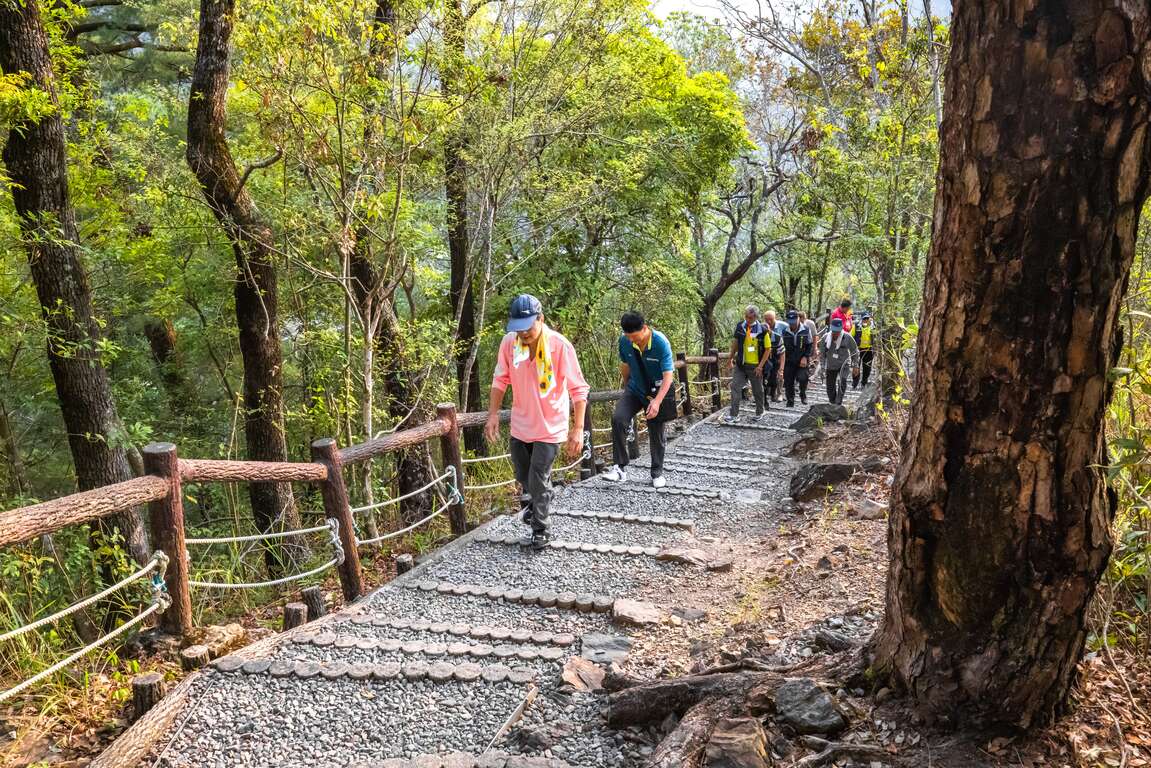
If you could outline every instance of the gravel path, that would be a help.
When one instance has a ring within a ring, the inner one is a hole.
[[[552,536],[569,544],[634,549],[634,554],[551,548],[535,552],[504,542],[527,531],[513,514],[486,523],[479,535],[445,548],[417,569],[337,614],[221,660],[191,680],[190,704],[177,723],[157,765],[187,768],[306,766],[346,768],[400,758],[413,766],[456,751],[479,757],[533,689],[538,694],[519,720],[494,746],[500,753],[550,759],[552,766],[638,768],[653,749],[641,731],[612,732],[603,724],[603,698],[575,691],[561,680],[562,665],[580,653],[587,633],[629,634],[634,631],[612,624],[614,600],[652,594],[669,625],[679,587],[710,576],[702,566],[656,560],[654,553],[675,546],[726,549],[729,543],[778,519],[778,505],[797,462],[782,455],[795,433],[786,430],[734,428],[708,420],[697,424],[668,446],[668,488],[657,492],[649,487],[647,458],[633,462],[630,482],[618,486],[597,478],[557,489]],[[805,411],[773,405],[761,424],[784,428]],[[814,386],[810,402],[824,401]]]

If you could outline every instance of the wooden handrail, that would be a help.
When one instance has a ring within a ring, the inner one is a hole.
[[[393,451],[417,445],[435,437],[443,436],[451,427],[443,418],[437,419],[415,427],[363,442],[340,450],[340,461],[345,464],[363,461]]]
[[[0,547],[33,539],[39,536],[53,533],[67,526],[89,522],[166,497],[169,487],[168,481],[160,477],[145,476],[74,494],[38,504],[0,512]]]
[[[328,478],[326,465],[316,463],[273,462],[198,459],[181,459],[179,463],[181,479],[186,482],[322,482]]]

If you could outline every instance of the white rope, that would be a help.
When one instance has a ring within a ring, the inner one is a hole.
[[[0,642],[4,642],[20,636],[47,624],[57,621],[75,613],[101,600],[151,572],[158,567],[165,568],[169,558],[161,551],[157,550],[147,564],[132,574],[104,590],[51,615],[42,618],[22,627],[9,631],[0,636]]]
[[[363,540],[358,540],[357,544],[361,546],[375,544],[385,540],[397,537],[425,524],[440,515],[455,502],[451,499],[426,517],[404,528],[371,539]]]
[[[465,485],[464,488],[467,491],[479,491],[492,489],[511,485],[516,482],[515,478],[495,483],[480,485]]]
[[[511,455],[510,453],[506,453],[497,456],[466,458],[461,459],[463,464],[479,463],[484,462],[492,462],[506,459],[510,459]]]
[[[161,591],[162,584],[158,587],[154,586],[154,597],[149,607],[132,619],[59,662],[51,666],[7,691],[0,692],[0,703],[16,695],[74,662],[85,655],[131,629],[156,612],[166,610],[171,601],[166,592]]]
[[[552,473],[561,473],[569,471],[579,466],[585,460],[591,460],[591,447],[585,444],[584,450],[579,457],[572,464],[557,468],[553,468]]]
[[[613,427],[602,427],[600,428],[593,428],[592,430],[593,432],[604,433],[611,432]]]
[[[709,386],[720,382],[718,378],[713,378],[708,380],[698,380],[689,382],[690,385],[695,386]]]
[[[613,443],[604,443],[602,444],[594,445],[593,448],[595,450],[599,450],[605,448],[613,447]]]
[[[238,582],[234,583],[206,582],[191,580],[187,581],[190,586],[214,589],[252,589],[276,586],[306,578],[323,572],[332,567],[343,564],[345,556],[339,536],[339,521],[334,518],[329,518],[327,524],[321,528],[329,531],[331,543],[335,552],[335,557],[324,564],[308,571],[262,582]]]
[[[449,470],[422,487],[401,496],[373,504],[365,506],[350,509],[353,514],[369,511],[393,505],[424,492],[452,476],[454,467],[449,467]]]
[[[185,544],[196,545],[207,545],[225,543],[240,543],[299,536],[325,531],[331,527],[327,524],[310,528],[279,532],[272,532],[242,536],[214,538],[190,538],[185,540]]]

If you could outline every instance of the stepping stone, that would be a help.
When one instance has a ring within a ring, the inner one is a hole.
[[[428,677],[434,682],[442,683],[452,679],[453,673],[453,666],[447,663],[441,662],[431,665],[428,669]]]
[[[355,647],[359,639],[354,636],[337,636],[333,644],[335,648],[344,649],[349,649]]]
[[[488,639],[492,637],[492,628],[485,625],[477,627],[473,627],[470,633],[470,636],[477,639]]]
[[[348,667],[347,675],[350,679],[360,681],[369,679],[373,673],[373,669],[372,665],[366,664],[353,664]]]
[[[301,679],[307,679],[315,677],[320,674],[321,668],[320,663],[304,661],[302,662],[296,662],[294,666],[294,676]]]
[[[509,682],[522,685],[532,682],[535,678],[535,670],[524,667],[518,667],[511,669],[508,678]]]
[[[479,644],[469,648],[469,653],[472,657],[479,658],[483,658],[490,657],[494,652],[493,646],[486,644]]]
[[[252,675],[263,674],[267,672],[271,665],[271,660],[265,659],[246,661],[241,667],[241,671],[247,675]]]
[[[331,646],[335,643],[337,636],[331,632],[321,632],[314,637],[312,643],[318,647],[324,647]]]
[[[502,682],[508,679],[511,670],[507,666],[500,664],[495,664],[483,667],[481,674],[482,679],[488,682]]]
[[[423,652],[425,655],[432,656],[444,656],[447,652],[447,644],[435,642],[436,643],[428,643],[424,645]]]
[[[377,643],[377,647],[382,651],[390,653],[400,650],[403,645],[401,640],[393,638],[382,638]]]
[[[454,624],[449,628],[448,632],[455,636],[467,636],[471,631],[471,627],[466,624]]]
[[[479,664],[471,663],[464,663],[454,666],[454,677],[461,682],[473,682],[479,679],[482,673],[482,668]]]
[[[294,663],[285,659],[274,660],[268,670],[268,674],[274,678],[285,678],[291,676],[294,671]]]
[[[372,678],[379,680],[389,680],[397,678],[401,673],[401,664],[397,662],[385,662],[372,665]]]
[[[338,661],[323,664],[320,670],[320,675],[327,679],[337,679],[343,677],[347,674],[350,665],[344,662]]]
[[[576,597],[575,593],[567,592],[562,592],[557,595],[556,607],[563,609],[570,609],[574,607],[576,601]]]
[[[424,662],[414,661],[401,665],[401,673],[405,679],[412,680],[421,680],[428,676],[429,670],[429,665]]]
[[[316,634],[315,632],[302,632],[291,637],[291,643],[301,645],[312,644]]]
[[[219,671],[229,673],[238,671],[243,667],[245,660],[236,656],[225,656],[217,659],[212,663],[213,668]]]
[[[446,650],[449,655],[454,656],[461,656],[469,654],[472,648],[472,646],[462,642],[453,642],[455,643],[448,644]]]
[[[372,638],[359,638],[355,644],[355,647],[360,650],[373,650],[378,647],[379,641]]]
[[[540,593],[539,602],[539,606],[546,608],[554,607],[556,605],[557,597],[556,593],[548,591],[544,591]]]

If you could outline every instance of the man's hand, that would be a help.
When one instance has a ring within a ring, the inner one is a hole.
[[[763,376],[763,367],[764,366],[760,365],[755,368],[756,375],[757,377],[762,378]]]
[[[735,355],[729,357],[727,366],[729,371],[733,370],[735,366]]]
[[[645,411],[645,417],[650,420],[658,417],[659,412],[662,401],[661,399],[653,399]]]
[[[490,443],[494,443],[498,441],[499,437],[499,417],[498,413],[489,416],[485,425],[484,433],[486,440]]]
[[[860,375],[860,370],[857,366],[852,369],[852,376],[858,378]]]
[[[807,356],[800,359],[798,364],[800,368],[804,368],[808,367],[808,360]]]
[[[571,429],[569,433],[565,448],[566,455],[569,459],[573,459],[582,454],[583,448],[583,440],[584,438],[582,430]]]

